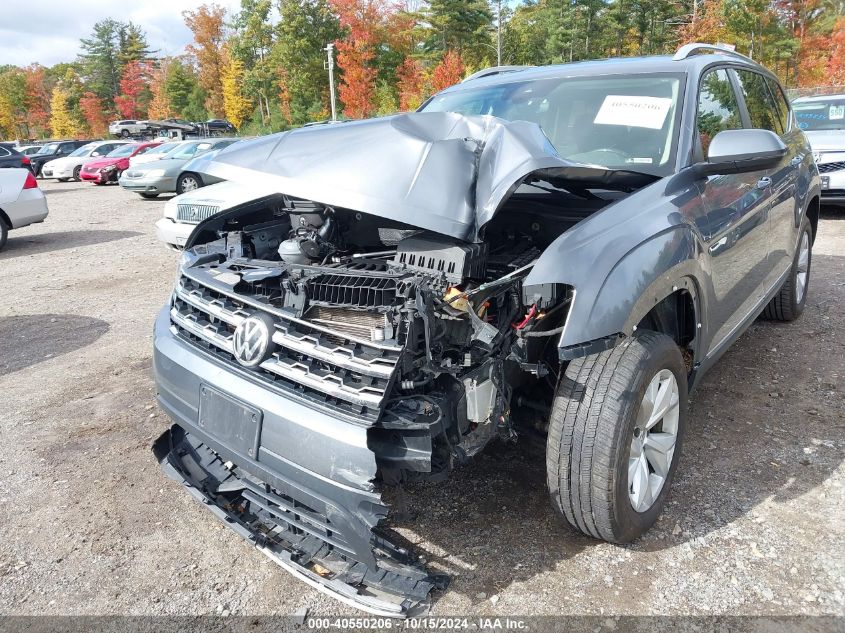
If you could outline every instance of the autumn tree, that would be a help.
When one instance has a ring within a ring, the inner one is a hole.
[[[53,137],[58,138],[72,137],[76,131],[76,126],[71,116],[68,106],[68,93],[61,85],[57,85],[53,90],[51,100],[51,113],[50,124]]]
[[[399,109],[403,111],[415,110],[422,103],[425,87],[425,77],[421,63],[417,60],[407,56],[397,71],[397,85],[399,97]]]
[[[438,92],[450,86],[457,84],[463,79],[464,71],[464,67],[462,59],[459,53],[450,50],[446,52],[441,61],[432,71],[431,76],[431,88],[433,92]]]
[[[280,20],[276,30],[276,38],[270,53],[271,64],[274,69],[281,114],[285,125],[300,124],[320,118],[328,111],[328,76],[324,65],[326,58],[325,46],[341,36],[339,19],[333,13],[327,0],[279,0],[278,5]]]
[[[79,102],[79,106],[90,133],[94,136],[105,136],[108,131],[108,120],[101,100],[94,92],[88,91],[83,94]]]
[[[26,138],[28,134],[26,103],[26,74],[14,66],[0,73],[0,129],[6,138]]]
[[[342,75],[339,91],[339,98],[344,107],[344,115],[353,118],[362,118],[368,116],[373,109],[373,98],[377,73],[371,63],[375,56],[375,50],[378,43],[378,28],[386,6],[381,0],[331,0],[331,4],[338,15],[341,25],[346,31],[345,37],[336,42],[337,52],[337,63]]]
[[[48,135],[50,118],[49,113],[50,91],[47,85],[47,80],[44,67],[38,64],[33,64],[24,69],[26,84],[26,100],[27,120],[30,136],[37,137],[43,137]]]
[[[241,8],[233,23],[234,34],[228,42],[229,54],[240,60],[243,66],[242,92],[249,99],[257,102],[262,123],[266,123],[271,116],[270,105],[270,96],[276,73],[269,55],[273,44],[273,26],[270,20],[271,0],[241,0]]]
[[[222,76],[222,84],[225,116],[236,128],[240,128],[244,121],[248,118],[252,111],[252,105],[243,93],[244,64],[241,60],[231,55],[226,48],[224,52],[225,61]]]
[[[487,47],[491,42],[489,33],[492,28],[493,19],[487,0],[430,0],[426,16],[432,26],[429,42],[430,47],[438,51],[456,50],[460,56],[467,55],[480,59],[487,56]]]
[[[147,110],[147,118],[155,120],[159,120],[171,117],[172,115],[170,98],[167,89],[167,73],[171,66],[167,60],[162,60],[158,67],[154,69],[150,72],[150,82],[149,87],[151,98]]]
[[[221,116],[224,110],[222,82],[221,80],[224,63],[222,49],[226,36],[224,20],[226,13],[224,8],[215,4],[203,4],[195,11],[184,11],[183,16],[186,24],[193,33],[195,41],[186,48],[196,58],[198,66],[198,81],[206,94],[205,107],[213,116]]]
[[[126,64],[120,83],[120,93],[115,99],[115,106],[122,117],[130,119],[137,119],[143,117],[146,105],[149,101],[149,92],[147,88],[149,80],[150,66],[149,62],[134,61]]]

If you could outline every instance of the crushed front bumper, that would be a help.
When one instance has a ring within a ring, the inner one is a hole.
[[[410,551],[391,542],[378,526],[388,511],[372,483],[376,473],[375,457],[368,447],[366,429],[280,396],[191,345],[171,329],[168,309],[163,309],[155,324],[154,367],[159,403],[176,424],[156,441],[153,450],[168,476],[185,485],[189,493],[278,564],[316,588],[344,602],[375,615],[404,618],[428,610],[428,595],[434,588],[445,588],[446,578],[429,574]],[[211,432],[202,409],[210,391],[238,399],[253,415],[244,425],[236,418]]]

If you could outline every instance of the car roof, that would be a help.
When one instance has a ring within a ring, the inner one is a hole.
[[[770,74],[764,67],[741,55],[730,52],[715,51],[705,54],[693,54],[679,60],[669,55],[605,59],[584,61],[553,65],[529,67],[482,77],[452,86],[441,93],[457,92],[478,87],[501,85],[518,82],[542,79],[615,75],[670,73],[699,74],[707,67],[716,62],[727,62]]]
[[[799,97],[793,100],[793,103],[810,103],[818,101],[828,101],[832,99],[845,99],[845,93],[838,93],[840,94],[817,95],[811,96]]]

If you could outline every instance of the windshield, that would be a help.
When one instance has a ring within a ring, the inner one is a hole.
[[[162,143],[149,146],[137,153],[140,154],[166,154],[171,151],[178,146],[178,142],[172,142],[170,143]]]
[[[676,143],[679,94],[682,79],[679,75],[641,75],[542,79],[464,89],[436,96],[420,110],[427,112],[450,111],[465,115],[493,115],[510,121],[521,120],[538,123],[561,157],[577,162],[617,169],[625,169],[662,176],[672,173]]]
[[[110,157],[123,157],[130,156],[135,150],[137,146],[133,144],[126,144],[118,147],[110,152],[105,156]]]
[[[828,99],[805,102],[794,102],[793,107],[799,127],[804,131],[823,130],[845,130],[845,96],[839,96]]]
[[[200,144],[197,142],[183,144],[178,146],[169,152],[167,154],[164,158],[167,159],[183,159],[192,157],[197,151]]]
[[[69,156],[72,157],[82,157],[89,156],[90,154],[96,147],[95,145],[85,145],[72,152]]]
[[[45,144],[39,151],[38,154],[44,155],[45,154],[55,154],[58,150],[58,144],[56,143]]]

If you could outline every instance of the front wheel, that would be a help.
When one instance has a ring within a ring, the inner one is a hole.
[[[0,251],[5,246],[8,236],[8,228],[2,218],[0,218]]]
[[[547,479],[553,506],[575,528],[588,535],[615,543],[625,543],[636,539],[651,527],[660,514],[677,464],[686,423],[687,375],[680,349],[672,339],[662,334],[645,331],[610,350],[571,361],[558,384],[551,413],[547,446]]]
[[[200,176],[196,174],[188,172],[180,175],[177,180],[176,187],[176,193],[180,194],[201,188],[203,184]]]
[[[81,166],[78,166],[74,168],[73,173],[73,180],[77,182],[81,182],[81,175],[80,177],[81,170]]]
[[[130,133],[128,129],[122,129],[120,135],[121,133],[121,137],[126,138],[130,137]]]

